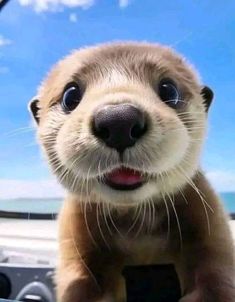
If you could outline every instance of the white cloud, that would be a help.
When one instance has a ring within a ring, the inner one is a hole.
[[[72,8],[79,7],[84,8],[88,8],[94,4],[95,0],[18,0],[21,5],[24,6],[31,6],[33,7],[35,11],[39,12],[48,11],[57,11],[62,9],[65,7]]]
[[[93,6],[96,0],[18,0],[19,4],[23,6],[32,6],[36,12],[54,11],[61,11],[64,7],[73,8],[78,7],[85,8],[85,9],[90,7]],[[121,8],[125,8],[130,4],[131,0],[118,0],[119,2],[119,7]],[[71,22],[77,22],[77,17],[76,15],[72,13],[69,18]]]
[[[11,40],[4,38],[1,34],[0,36],[0,47],[3,46],[9,45],[13,42]]]
[[[75,23],[77,22],[77,17],[76,13],[71,13],[69,16],[69,18],[70,22]]]
[[[235,191],[235,172],[217,171],[210,171],[212,172],[207,172],[206,175],[215,189],[220,192],[231,191]]]
[[[119,0],[119,5],[121,8],[125,8],[126,7],[130,4],[130,0]]]
[[[27,181],[22,180],[0,179],[0,199],[24,198],[46,198],[61,197],[64,195],[63,190],[59,184],[56,181],[52,180]]]

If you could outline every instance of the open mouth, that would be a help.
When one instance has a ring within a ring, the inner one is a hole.
[[[104,183],[108,186],[116,190],[133,190],[138,188],[142,186],[144,182],[144,179],[140,171],[139,171],[124,167],[122,167],[116,169],[109,173],[105,174],[103,182]]]

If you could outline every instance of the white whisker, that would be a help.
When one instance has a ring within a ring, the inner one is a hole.
[[[183,246],[182,233],[179,219],[174,203],[174,202],[169,194],[167,194],[168,197],[172,206],[173,211],[175,215],[178,229],[179,233],[180,243],[181,250]]]
[[[139,227],[134,237],[137,238],[143,229],[145,221],[146,209],[146,202],[144,202],[143,204],[142,202],[143,208],[143,213],[141,222]],[[142,206],[141,209],[142,211]]]
[[[111,249],[110,246],[107,241],[102,230],[102,226],[101,228],[99,217],[100,219],[100,203],[99,201],[96,205],[96,215],[98,228],[101,236],[105,244],[108,248],[109,249]]]
[[[111,229],[110,228],[109,223],[108,225],[107,217],[105,209],[105,205],[107,208],[107,204],[104,202],[102,202],[102,206],[104,219],[105,223],[107,227],[107,229],[111,236],[113,234]]]

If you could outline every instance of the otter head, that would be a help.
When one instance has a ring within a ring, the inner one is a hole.
[[[178,191],[187,183],[197,170],[200,152],[206,128],[207,111],[213,96],[212,91],[206,87],[202,87],[194,73],[185,61],[168,48],[159,45],[139,43],[116,43],[76,51],[57,64],[38,91],[38,99],[32,102],[30,107],[38,125],[38,136],[52,168],[59,180],[68,191],[79,196],[81,201],[105,202],[117,205],[133,205],[152,199],[157,201],[159,197]]]

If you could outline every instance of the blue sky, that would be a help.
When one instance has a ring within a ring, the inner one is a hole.
[[[209,113],[209,127],[208,138],[203,152],[202,165],[211,180],[219,191],[235,190],[235,103],[234,99],[235,91],[235,2],[231,0],[226,0],[226,5],[221,1],[209,0],[193,1],[177,0],[173,1],[151,0],[44,0],[12,0],[0,14],[0,139],[0,197],[30,194],[38,194],[35,185],[36,181],[41,181],[45,189],[40,194],[56,195],[57,189],[36,144],[33,131],[19,131],[15,129],[30,126],[30,117],[27,111],[27,103],[36,92],[36,88],[51,66],[60,58],[75,48],[112,40],[145,40],[170,45],[187,57],[200,72],[203,82],[209,85],[215,91],[215,99]]]

